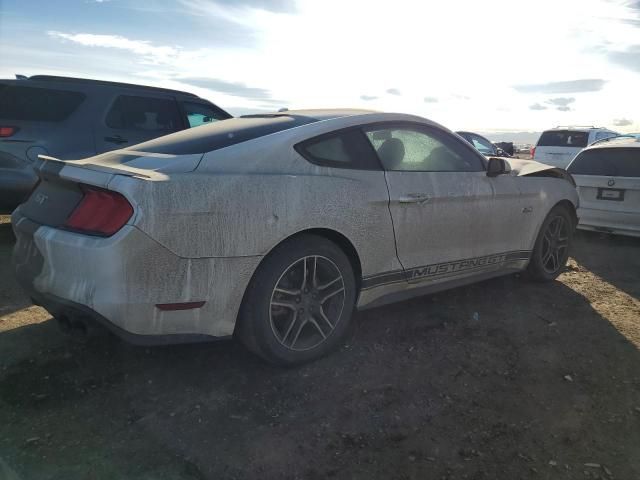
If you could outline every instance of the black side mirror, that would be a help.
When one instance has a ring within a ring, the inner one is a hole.
[[[491,157],[488,159],[487,174],[488,177],[496,177],[496,176],[508,173],[510,169],[507,164],[507,163],[504,159],[495,157]]]

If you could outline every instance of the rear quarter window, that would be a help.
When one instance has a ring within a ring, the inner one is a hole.
[[[598,148],[584,151],[578,155],[568,168],[569,173],[577,175],[606,176],[631,177],[640,177],[640,148]]]
[[[85,100],[85,96],[82,92],[22,86],[14,86],[10,85],[0,89],[0,118],[6,120],[59,122],[68,118],[80,105]]]
[[[366,170],[380,170],[381,167],[371,145],[363,133],[359,128],[334,132],[310,139],[295,146],[296,151],[313,164],[330,167]]]
[[[589,132],[574,131],[566,130],[552,130],[543,132],[536,146],[571,147],[585,148],[588,144]]]

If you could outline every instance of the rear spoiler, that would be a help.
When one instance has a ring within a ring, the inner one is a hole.
[[[38,162],[34,165],[34,169],[41,179],[50,179],[63,178],[76,181],[87,181],[88,183],[101,184],[106,188],[107,183],[116,175],[151,178],[146,173],[125,170],[87,163],[80,163],[74,160],[63,160],[43,154],[38,155]]]

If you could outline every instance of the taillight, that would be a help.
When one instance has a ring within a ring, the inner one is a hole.
[[[105,190],[89,188],[83,188],[84,196],[66,221],[65,228],[79,232],[102,236],[111,236],[123,227],[133,214],[133,208],[126,198],[120,194],[116,192]]]
[[[6,137],[10,137],[12,136],[19,130],[18,127],[8,126],[0,126],[0,137],[4,138]]]
[[[535,146],[530,149],[531,160],[532,158],[533,160],[535,153],[536,148]]]

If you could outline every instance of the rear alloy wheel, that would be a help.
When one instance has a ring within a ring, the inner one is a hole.
[[[355,302],[355,281],[351,264],[342,250],[336,245],[325,238],[313,235],[302,235],[280,245],[263,261],[250,284],[244,298],[236,333],[242,342],[252,351],[270,362],[282,365],[294,365],[318,358],[337,346],[346,334]]]
[[[574,229],[574,222],[566,207],[558,206],[553,208],[543,223],[537,238],[527,272],[532,279],[538,281],[552,281],[561,273],[567,262]]]
[[[270,308],[270,322],[272,330],[281,345],[294,351],[304,351],[317,347],[331,335],[340,320],[345,301],[345,292],[344,279],[338,267],[328,258],[321,256],[306,256],[290,265],[280,278],[272,292]]]

